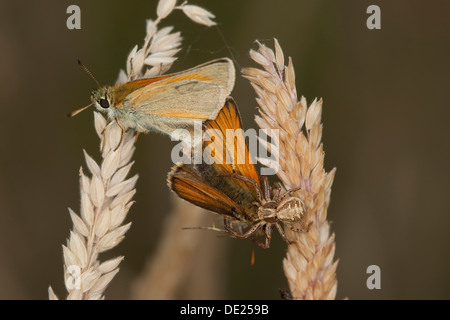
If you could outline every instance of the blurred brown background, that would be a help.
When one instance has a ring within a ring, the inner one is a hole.
[[[298,92],[310,102],[316,97],[323,97],[324,148],[327,171],[337,167],[328,215],[336,236],[336,257],[339,261],[337,298],[364,299],[450,299],[450,195],[450,151],[449,106],[450,3],[444,0],[420,1],[248,0],[209,1],[189,0],[215,13],[219,28],[208,28],[194,24],[180,12],[173,14],[162,25],[174,25],[184,36],[183,50],[171,71],[179,71],[214,58],[230,55],[240,67],[253,65],[248,54],[257,39],[272,47],[275,36],[286,54],[294,59]],[[67,207],[79,211],[78,169],[84,165],[83,147],[98,160],[98,140],[94,131],[92,110],[69,120],[65,114],[89,103],[90,93],[95,84],[75,63],[79,57],[103,84],[113,83],[129,52],[135,44],[141,45],[145,34],[145,19],[155,18],[156,0],[124,1],[2,1],[0,5],[0,99],[1,120],[0,133],[0,299],[47,299],[47,289],[50,284],[58,295],[64,296],[61,246],[68,236],[71,225]],[[171,166],[170,151],[173,144],[164,135],[149,134],[139,138],[133,171],[139,174],[135,203],[128,218],[133,224],[124,241],[104,257],[125,255],[121,270],[106,291],[106,299],[129,299],[132,285],[158,244],[166,217],[171,210],[170,192],[166,186],[166,175]],[[287,286],[281,263],[286,246],[277,234],[269,251],[256,249],[256,266],[250,266],[251,241],[218,238],[213,232],[191,230],[179,231],[201,233],[205,240],[214,239],[220,243],[214,258],[221,261],[214,293],[200,287],[197,294],[178,295],[190,298],[279,299],[278,289]],[[243,115],[245,128],[256,127],[254,93],[246,80],[238,76],[233,94]],[[68,30],[66,9],[72,3],[81,7],[82,30]],[[368,30],[366,8],[372,4],[380,5],[382,30]],[[373,264],[381,267],[381,290],[368,290],[366,268]]]

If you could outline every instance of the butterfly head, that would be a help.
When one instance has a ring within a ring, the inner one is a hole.
[[[101,87],[101,88],[93,90],[91,97],[92,102],[98,111],[105,112],[111,107],[112,103],[111,99],[112,97],[109,87]]]

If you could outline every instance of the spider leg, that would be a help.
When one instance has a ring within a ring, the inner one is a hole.
[[[267,248],[265,243],[261,243],[260,241],[253,237],[252,239],[253,243],[254,243],[260,247],[264,249],[268,249]]]
[[[282,188],[279,182],[274,182],[271,190],[272,190],[273,195],[273,199],[274,201],[278,201],[281,200],[280,196]]]
[[[270,187],[269,182],[267,176],[262,176],[261,179],[263,184],[264,194],[265,192],[265,197],[266,201],[270,201]]]
[[[235,230],[228,224],[228,220],[224,218],[224,229],[226,230],[233,236],[240,239],[244,239],[248,238],[253,235],[256,231],[262,227],[265,223],[264,221],[261,221],[251,226],[246,232],[242,233],[239,232]]]
[[[295,228],[291,226],[289,226],[290,229],[295,232],[309,232],[310,228],[310,227],[312,224],[312,222],[310,222],[307,227],[306,229],[301,229]]]
[[[286,192],[281,195],[279,200],[281,200],[291,193],[297,191],[301,189],[301,187],[299,187],[297,188],[291,189],[286,191]]]
[[[277,223],[279,222],[275,223],[275,225],[279,233],[283,239],[287,244],[292,244],[293,242],[288,239],[283,229],[279,223]]]
[[[271,224],[266,224],[265,231],[265,245],[264,249],[266,249],[270,247],[271,237]]]
[[[255,238],[252,238],[253,242],[257,245],[263,249],[267,249],[270,247],[271,237],[271,224],[266,224],[264,227],[264,232],[265,242],[263,243],[259,241]]]

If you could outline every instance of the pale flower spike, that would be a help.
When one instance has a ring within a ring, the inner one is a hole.
[[[175,7],[177,0],[160,0],[157,7],[157,14],[158,18],[163,19],[167,17],[173,10]]]
[[[147,27],[146,25],[147,34],[144,40],[144,44],[142,48],[135,46],[128,56],[126,67],[127,71],[120,70],[119,76],[116,84],[138,79],[158,76],[168,71],[176,59],[175,54],[179,52],[182,39],[179,32],[171,33],[174,27],[166,27],[158,30],[158,26],[160,22],[176,9],[182,10],[189,19],[196,23],[208,26],[217,25],[212,19],[216,17],[210,12],[196,5],[189,5],[185,0],[181,5],[176,6],[177,0],[160,0],[157,6],[157,20],[147,20]],[[143,64],[152,67],[145,69]]]
[[[184,5],[180,7],[186,15],[192,20],[197,23],[205,25],[209,27],[215,25],[216,25],[216,23],[210,19],[216,18],[213,14],[206,10],[198,6],[194,5]]]
[[[63,245],[64,271],[64,279],[68,294],[66,299],[100,300],[105,298],[104,291],[119,270],[118,266],[123,259],[123,255],[104,262],[98,260],[100,253],[113,248],[119,244],[132,223],[123,224],[133,203],[132,198],[136,192],[135,187],[138,175],[126,179],[134,162],[131,161],[135,148],[135,134],[129,131],[124,134],[116,122],[110,123],[98,112],[94,112],[95,129],[100,139],[100,149],[103,160],[100,165],[84,151],[87,166],[91,175],[90,179],[80,168],[80,192],[81,206],[79,215],[69,208],[69,213],[74,226],[66,245]],[[116,84],[147,77],[158,76],[168,71],[176,59],[175,55],[179,52],[182,39],[179,32],[172,33],[173,27],[165,27],[158,30],[158,24],[175,9],[181,9],[192,21],[206,25],[215,25],[210,19],[213,15],[200,7],[183,4],[176,8],[176,0],[160,0],[157,7],[157,20],[147,20],[147,34],[142,48],[135,46],[127,57],[126,70],[120,70]],[[48,287],[49,300],[58,300],[58,296],[54,293],[53,288]]]
[[[324,169],[324,153],[321,141],[322,133],[321,115],[322,111],[322,100],[314,100],[308,108],[305,97],[298,99],[295,87],[295,74],[293,64],[290,58],[286,67],[282,49],[275,38],[275,51],[258,42],[258,51],[250,50],[250,56],[262,68],[246,68],[242,70],[243,75],[249,80],[257,95],[260,116],[256,116],[255,122],[263,129],[279,129],[279,165],[277,174],[287,190],[298,190],[292,193],[303,200],[306,208],[306,214],[302,221],[291,227],[299,229],[309,226],[309,232],[296,232],[286,227],[286,235],[292,243],[288,245],[287,253],[283,263],[284,271],[288,281],[292,299],[335,299],[337,289],[336,270],[338,261],[333,261],[335,248],[334,234],[330,234],[330,228],[326,217],[330,199],[331,187],[336,170],[332,169],[328,174]],[[272,163],[264,163],[270,167]]]

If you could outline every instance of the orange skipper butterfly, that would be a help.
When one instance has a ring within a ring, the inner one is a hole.
[[[168,184],[171,190],[181,198],[193,204],[219,214],[224,217],[224,228],[231,236],[242,239],[251,237],[257,245],[265,249],[269,248],[271,239],[271,227],[275,226],[284,240],[289,243],[283,228],[279,222],[292,223],[301,221],[305,213],[305,207],[301,199],[290,194],[295,190],[282,192],[282,186],[277,182],[270,186],[266,176],[260,177],[257,173],[255,165],[251,162],[250,156],[242,130],[240,115],[234,100],[229,97],[215,119],[203,122],[203,130],[206,137],[211,130],[214,135],[209,134],[210,140],[204,138],[202,149],[208,151],[213,161],[199,164],[186,164],[182,163],[174,166],[168,176]],[[262,232],[265,242],[257,241],[256,235]],[[295,231],[303,232],[308,230],[290,228]],[[233,130],[233,134],[229,135],[229,130]]]

